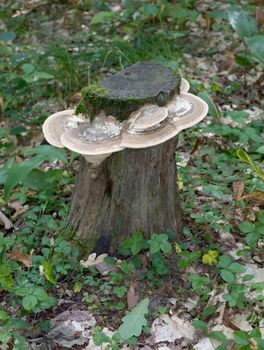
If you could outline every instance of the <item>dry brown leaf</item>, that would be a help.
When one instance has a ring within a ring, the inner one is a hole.
[[[233,189],[233,196],[235,201],[241,200],[240,199],[243,193],[244,189],[244,181],[236,181],[235,183],[234,181],[232,185]]]
[[[7,230],[11,229],[13,225],[9,218],[7,218],[7,217],[1,210],[0,212],[0,223],[1,221],[4,225],[5,230]]]
[[[28,210],[29,206],[27,205],[22,206],[19,201],[12,201],[14,202],[10,202],[9,201],[8,206],[11,208],[15,210],[15,212],[12,216],[12,219],[14,219],[18,216],[22,214]]]
[[[0,115],[1,115],[4,109],[4,102],[2,97],[0,95]]]
[[[131,309],[137,304],[138,300],[138,296],[135,292],[134,286],[136,285],[131,283],[130,287],[127,293],[127,300],[128,308]]]
[[[79,92],[75,93],[75,94],[71,96],[70,101],[71,103],[76,104],[81,100],[82,96],[80,92]]]
[[[261,26],[264,22],[264,10],[262,6],[260,6],[256,8],[256,21],[259,26]]]
[[[262,191],[254,191],[254,192],[247,194],[240,198],[240,200],[244,200],[245,199],[259,204],[264,205],[264,192]]]
[[[148,267],[150,262],[149,263],[149,259],[147,255],[140,255],[140,257],[142,264],[142,271],[143,273],[147,272]]]
[[[22,246],[18,246],[18,247],[16,250],[16,251],[8,253],[8,257],[12,260],[21,262],[22,263],[27,267],[31,267],[32,265],[32,257],[33,251],[30,252],[30,255],[28,255],[22,252]]]
[[[196,141],[194,146],[191,152],[192,155],[196,153],[203,144],[205,141],[205,137],[201,137],[203,138],[198,138]]]

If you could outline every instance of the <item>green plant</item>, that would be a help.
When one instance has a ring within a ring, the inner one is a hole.
[[[4,311],[0,309],[0,319],[1,323],[0,330],[0,343],[4,346],[12,346],[12,349],[17,350],[27,350],[28,348],[25,338],[20,335],[21,331],[24,331],[28,329],[26,322],[21,319],[17,317],[13,317],[9,315]]]
[[[261,239],[263,235],[264,225],[264,214],[262,213],[258,215],[257,220],[255,223],[247,222],[242,222],[239,226],[240,231],[244,234],[245,234],[245,240],[250,249],[255,249],[257,242]]]
[[[231,284],[236,282],[237,281],[237,277],[235,276],[245,272],[245,270],[244,266],[239,263],[233,261],[235,260],[230,256],[228,255],[222,255],[219,260],[220,274],[221,278],[226,282],[231,283]]]

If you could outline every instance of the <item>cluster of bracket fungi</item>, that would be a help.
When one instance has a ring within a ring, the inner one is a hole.
[[[91,122],[82,115],[75,115],[75,110],[67,110],[56,113],[47,118],[43,126],[44,135],[47,141],[52,145],[61,148],[65,147],[84,156],[88,162],[96,165],[115,152],[121,151],[126,148],[130,148],[139,149],[154,146],[162,143],[176,136],[180,131],[196,124],[202,120],[206,115],[208,111],[208,106],[202,99],[188,92],[190,87],[188,82],[182,78],[180,88],[180,94],[175,96],[162,107],[155,104],[146,104],[130,114],[129,118],[122,122],[111,116],[101,112]]]

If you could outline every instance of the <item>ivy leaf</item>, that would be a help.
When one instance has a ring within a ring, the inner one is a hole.
[[[130,338],[134,336],[138,336],[141,334],[143,326],[147,326],[147,321],[145,316],[148,312],[149,298],[145,298],[139,303],[124,317],[122,318],[123,324],[119,327],[118,332],[123,340],[127,340]]]

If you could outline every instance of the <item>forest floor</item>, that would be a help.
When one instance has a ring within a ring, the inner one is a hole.
[[[61,1],[7,1],[0,8],[0,127],[0,307],[0,349],[39,349],[91,349],[230,350],[264,349],[264,244],[264,175],[261,169],[264,152],[263,140],[264,52],[264,10],[253,1],[244,2],[196,1],[138,1],[110,2],[81,0]],[[58,111],[74,107],[79,99],[81,88],[140,60],[151,60],[171,67],[190,82],[192,92],[201,97],[209,104],[209,114],[198,126],[180,133],[176,160],[178,168],[178,182],[185,219],[182,240],[176,240],[169,234],[154,233],[148,241],[137,231],[119,247],[120,260],[107,256],[84,255],[72,231],[67,228],[67,214],[78,165],[78,155],[45,144],[41,127],[47,116]]]

